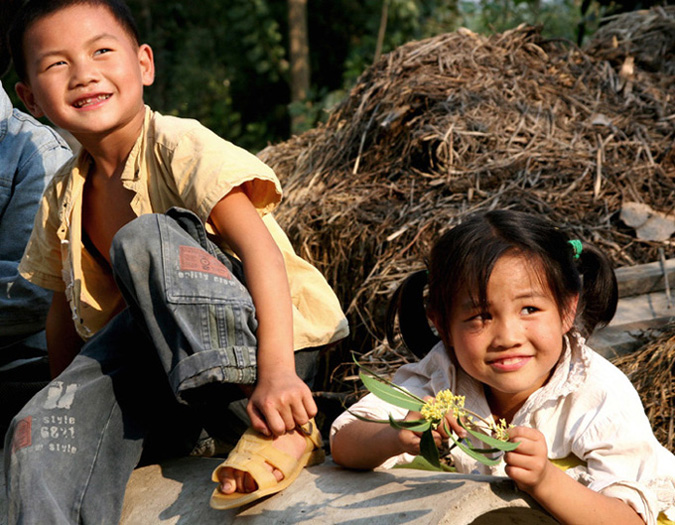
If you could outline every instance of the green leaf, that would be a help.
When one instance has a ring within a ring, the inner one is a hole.
[[[389,419],[390,426],[396,429],[403,430],[409,430],[413,432],[423,432],[427,430],[431,427],[431,423],[425,419],[411,420],[395,420],[390,414]]]
[[[485,465],[490,466],[496,465],[501,461],[501,457],[495,459],[489,458],[479,451],[481,449],[475,449],[466,445],[460,441],[456,440],[453,435],[450,435],[451,438],[456,445],[469,456]]]
[[[352,353],[352,358],[355,364],[363,371],[364,371],[371,376],[376,380],[386,385],[388,385],[392,388],[419,402],[422,406],[425,402],[423,399],[397,385],[391,381],[381,376],[372,370],[364,366],[358,362],[354,353]],[[361,371],[360,374],[361,377]]]
[[[399,389],[397,389],[385,383],[378,378],[372,377],[360,372],[359,375],[364,385],[372,393],[381,399],[396,406],[412,411],[419,412],[424,403],[420,401],[413,395]]]
[[[350,414],[359,420],[366,422],[378,423],[383,424],[389,424],[390,422],[389,420],[381,419],[374,419],[368,418],[356,413],[351,411],[350,409],[346,409]]]
[[[440,468],[440,459],[438,449],[434,440],[431,429],[429,429],[422,434],[420,444],[420,453],[432,466]]]
[[[460,426],[473,436],[493,448],[502,451],[510,451],[515,450],[518,446],[520,442],[506,442],[471,429],[466,427],[460,420],[459,422]]]
[[[418,455],[409,463],[396,465],[392,468],[413,469],[429,471],[455,472],[455,469],[445,464],[441,463],[440,468],[434,466],[430,463],[422,456]]]

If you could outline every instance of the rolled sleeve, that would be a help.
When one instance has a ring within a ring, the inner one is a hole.
[[[170,172],[173,176],[176,188],[187,208],[195,211],[202,221],[206,223],[214,206],[226,195],[236,187],[242,188],[261,215],[271,212],[281,200],[282,194],[281,186],[273,170],[249,152],[221,138],[206,128],[200,126],[186,132],[170,151]]]

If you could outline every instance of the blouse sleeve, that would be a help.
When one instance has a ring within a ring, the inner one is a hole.
[[[619,399],[604,399],[605,407],[601,417],[596,417],[573,443],[573,453],[586,462],[586,467],[579,467],[568,473],[593,490],[626,502],[650,525],[655,524],[660,512],[672,512],[675,508],[675,456],[661,446],[655,438],[636,391],[628,384]]]

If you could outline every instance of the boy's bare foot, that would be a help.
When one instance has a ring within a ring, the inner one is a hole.
[[[220,481],[219,490],[225,494],[230,494],[236,492],[245,493],[254,492],[257,488],[257,484],[253,478],[246,472],[228,467],[220,469],[219,474]],[[298,459],[303,455],[306,447],[306,438],[301,432],[294,430],[285,434],[275,438],[272,445],[273,447]],[[266,466],[273,473],[277,481],[281,481],[284,477],[283,473],[266,462]]]

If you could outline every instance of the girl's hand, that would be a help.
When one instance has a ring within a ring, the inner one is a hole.
[[[399,440],[404,452],[416,455],[420,454],[420,449],[421,433],[402,429],[399,433]],[[466,430],[462,428],[452,414],[448,413],[445,417],[446,423],[450,430],[455,432],[460,438],[464,438],[467,434]],[[445,429],[445,425],[439,425],[438,429],[432,430],[432,435],[436,446],[440,448],[444,442],[450,437]],[[410,411],[404,420],[418,420],[424,418],[420,413]],[[427,396],[423,399],[426,401],[433,399],[431,396]]]
[[[398,430],[398,439],[402,454],[404,452],[412,455],[416,455],[420,454],[420,449],[421,433],[408,430]],[[411,420],[417,420],[422,418],[422,415],[418,412],[414,412],[410,411],[405,418],[406,421]]]
[[[524,427],[515,427],[509,430],[509,437],[512,442],[521,442],[516,450],[506,453],[504,458],[507,465],[505,471],[508,476],[515,481],[519,489],[531,494],[546,480],[551,468],[557,468],[549,462],[547,455],[547,446],[545,438],[541,432],[535,429]]]
[[[448,428],[448,430],[452,431],[461,439],[466,437],[468,433],[465,429],[460,426],[458,420],[454,416],[454,415],[449,412],[445,416],[445,425],[440,425],[437,430],[441,437],[446,440],[450,438],[450,436],[446,430],[446,425]]]

